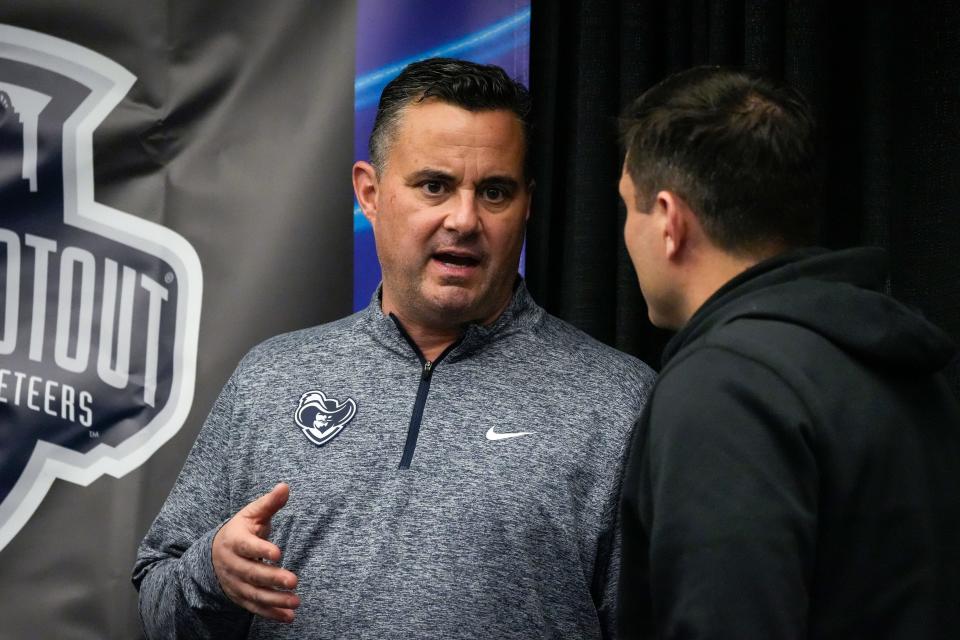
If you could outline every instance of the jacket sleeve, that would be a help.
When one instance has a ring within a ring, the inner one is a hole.
[[[635,610],[630,623],[620,628],[625,638],[652,632],[662,639],[804,638],[815,555],[818,481],[813,443],[811,411],[791,385],[766,365],[742,355],[714,347],[701,349],[666,372],[655,390],[647,418],[638,430],[627,468],[622,516],[625,520],[624,607]],[[630,601],[632,593],[650,601]]]
[[[230,498],[228,456],[231,449],[229,434],[233,426],[234,379],[223,389],[204,425],[169,496],[140,546],[133,572],[133,582],[139,593],[140,617],[146,637],[151,639],[196,638],[230,638],[244,635],[252,616],[228,599],[221,589],[213,569],[211,547],[213,539],[220,526],[233,515]]]

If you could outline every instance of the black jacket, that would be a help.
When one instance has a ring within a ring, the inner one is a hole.
[[[954,357],[955,349],[941,331],[876,289],[882,288],[884,254],[875,248],[836,252],[808,250],[777,256],[736,277],[709,299],[667,347],[664,368],[636,431],[624,481],[621,514],[624,539],[620,612],[622,637],[764,639],[805,638],[854,640],[960,638],[960,404],[939,371]]]

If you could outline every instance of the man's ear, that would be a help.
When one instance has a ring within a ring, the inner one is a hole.
[[[678,258],[688,242],[689,230],[689,222],[688,218],[692,213],[684,200],[671,191],[660,191],[657,195],[654,210],[659,217],[660,227],[665,257],[671,260]]]
[[[352,180],[356,199],[365,217],[372,225],[377,214],[377,198],[379,186],[377,171],[373,165],[365,161],[358,161],[353,165],[352,174]]]
[[[535,183],[532,179],[527,183],[526,194],[526,205],[525,222],[528,222],[531,214],[532,206],[532,199],[535,187]]]

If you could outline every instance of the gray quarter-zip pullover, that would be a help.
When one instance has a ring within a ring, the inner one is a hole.
[[[427,364],[397,322],[382,313],[377,296],[366,310],[329,324],[276,337],[256,347],[244,358],[218,398],[165,505],[141,545],[134,571],[144,629],[151,638],[597,638],[612,635],[619,546],[614,528],[621,467],[631,429],[654,379],[651,370],[638,360],[598,342],[535,305],[521,281],[506,312],[490,327],[474,326],[436,362]],[[290,502],[273,517],[271,540],[283,550],[282,565],[298,575],[301,604],[291,625],[251,616],[224,596],[211,565],[211,542],[220,525],[281,480],[291,484]]]

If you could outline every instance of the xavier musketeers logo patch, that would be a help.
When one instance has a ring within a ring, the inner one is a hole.
[[[309,440],[318,446],[322,446],[334,438],[356,414],[356,402],[352,399],[348,398],[343,402],[327,398],[322,391],[309,391],[301,396],[298,407],[295,413],[295,421]]]
[[[30,518],[57,477],[85,486],[105,473],[119,478],[141,464],[182,427],[193,399],[202,285],[200,261],[188,242],[169,229],[94,201],[92,134],[134,83],[136,77],[109,59],[67,41],[7,25],[0,25],[0,462],[0,550],[6,545]]]

